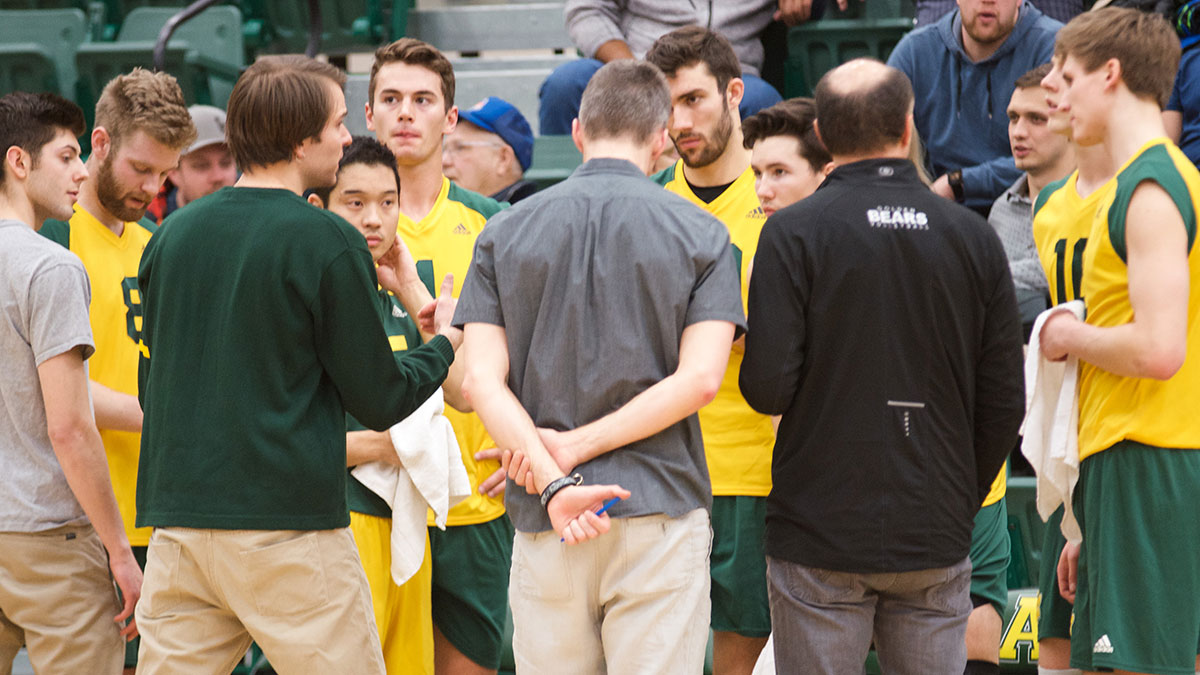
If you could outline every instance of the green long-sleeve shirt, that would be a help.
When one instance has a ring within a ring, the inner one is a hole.
[[[441,336],[395,360],[373,302],[377,278],[363,237],[337,215],[311,207],[295,193],[274,189],[226,188],[175,213],[145,248],[139,272],[144,346],[139,371],[139,395],[145,413],[139,466],[137,504],[139,525],[231,529],[325,529],[347,526],[345,431],[346,412],[373,429],[383,430],[409,414],[440,386],[453,359],[452,346]]]

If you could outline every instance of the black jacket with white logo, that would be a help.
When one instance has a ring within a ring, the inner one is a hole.
[[[773,458],[773,487],[768,500],[766,546],[768,555],[808,566],[858,573],[911,571],[952,565],[968,555],[974,516],[1015,441],[1024,410],[1021,328],[1008,264],[998,236],[981,216],[928,190],[907,160],[877,158],[837,167],[813,195],[773,215],[765,225],[757,251],[749,294],[748,332],[739,385],[749,404],[762,413],[783,415]]]

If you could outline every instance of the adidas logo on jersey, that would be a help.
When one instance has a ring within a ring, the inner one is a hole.
[[[392,309],[392,313],[393,317],[398,318],[403,318],[407,316],[407,314],[397,306],[393,304]]]
[[[749,212],[746,217],[756,219],[765,219],[766,216],[761,206],[759,206]]]
[[[1109,638],[1106,633],[1099,638],[1093,647],[1093,653],[1098,654],[1112,654],[1114,650]]]
[[[471,230],[466,227],[461,222],[453,229],[452,233],[460,235],[471,235]]]

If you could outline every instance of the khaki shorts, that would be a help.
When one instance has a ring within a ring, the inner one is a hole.
[[[0,672],[6,672],[21,645],[26,645],[33,668],[38,674],[120,673],[123,665],[124,643],[112,618],[120,613],[121,606],[109,571],[106,552],[91,525],[61,527],[37,533],[0,533]]]
[[[176,673],[227,675],[250,646],[251,634],[277,672],[361,675],[384,675],[385,669],[366,578],[349,529],[306,531],[266,531],[157,528],[148,547],[142,598],[136,611],[141,640],[138,671],[145,674]]]
[[[509,593],[514,625],[513,649],[517,672],[527,675],[574,673],[655,673],[665,675],[693,675],[703,670],[710,612],[710,580],[708,560],[712,541],[707,510],[697,509],[674,519],[661,515],[611,519],[611,530],[595,539],[572,546],[561,543],[558,532],[516,533]]]

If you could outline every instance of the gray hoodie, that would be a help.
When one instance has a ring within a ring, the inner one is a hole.
[[[573,41],[586,57],[593,58],[597,49],[608,40],[624,40],[635,56],[641,59],[660,35],[682,27],[693,25],[702,26],[719,33],[730,41],[745,73],[759,75],[764,56],[759,36],[771,19],[778,4],[775,0],[568,0],[565,5],[566,27]]]

